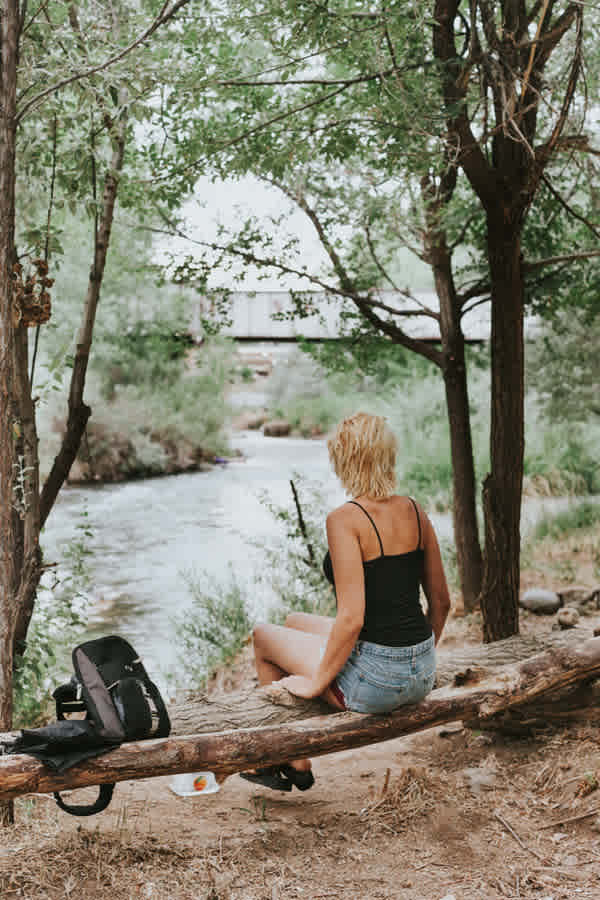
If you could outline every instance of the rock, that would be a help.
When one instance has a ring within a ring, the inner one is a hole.
[[[579,621],[579,612],[573,607],[564,607],[558,611],[557,617],[557,621],[561,629],[566,629],[575,627]]]
[[[276,437],[289,435],[291,431],[291,427],[290,423],[284,420],[272,420],[267,422],[263,426],[263,434],[266,436],[272,436]]]
[[[244,412],[235,419],[234,426],[236,429],[243,430],[257,430],[262,427],[267,419],[266,413],[254,412]]]
[[[539,588],[531,588],[523,592],[519,600],[519,605],[523,608],[527,609],[537,614],[545,614],[549,615],[555,613],[561,605],[561,600],[559,596],[556,592],[547,589]]]

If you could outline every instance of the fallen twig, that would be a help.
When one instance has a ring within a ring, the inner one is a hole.
[[[540,826],[540,829],[546,829],[556,827],[560,825],[566,824],[583,819],[595,814],[600,813],[600,806],[597,806],[592,809],[567,818],[559,818],[550,823]]]
[[[498,820],[509,832],[515,839],[523,849],[531,853],[542,862],[546,862],[546,860],[534,849],[526,845],[506,820],[496,811],[494,811],[494,815]]]

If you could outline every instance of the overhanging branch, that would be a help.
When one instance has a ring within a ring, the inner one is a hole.
[[[170,0],[166,0],[158,15],[148,28],[130,44],[119,52],[103,62],[82,72],[76,73],[60,81],[34,96],[21,108],[16,117],[17,125],[29,110],[37,105],[46,97],[77,81],[90,77],[95,74],[108,68],[121,60],[150,37],[158,28],[173,18],[180,9],[191,0],[175,0],[173,6],[169,9]]]

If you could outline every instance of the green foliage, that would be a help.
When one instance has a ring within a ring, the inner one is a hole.
[[[566,418],[558,421],[547,416],[545,404],[530,390],[526,404],[526,430],[525,471],[526,487],[539,494],[579,494],[600,492],[600,472],[597,456],[597,449],[600,438],[600,423],[592,419],[585,424],[571,422]]]
[[[363,402],[368,403],[373,397],[373,379],[365,378],[340,364],[336,372],[330,373],[305,353],[293,351],[285,359],[279,361],[268,383],[267,400],[269,407],[274,415],[285,418],[295,428],[308,435],[315,429],[325,430],[355,409]]]
[[[182,650],[179,660],[179,681],[192,679],[195,685],[202,685],[215,669],[230,661],[245,645],[256,620],[252,596],[271,597],[267,619],[280,624],[289,612],[297,611],[328,615],[335,615],[335,601],[332,589],[322,572],[322,562],[326,547],[324,536],[324,513],[319,487],[307,484],[296,474],[294,483],[297,488],[304,526],[303,532],[292,492],[289,503],[283,506],[274,503],[265,493],[260,500],[283,528],[281,536],[257,544],[265,561],[260,572],[256,573],[252,587],[240,584],[231,570],[228,580],[219,580],[205,573],[186,573],[185,579],[193,598],[191,606],[175,621],[178,643]],[[266,616],[264,610],[260,610],[261,620]]]
[[[192,604],[176,621],[178,644],[183,652],[181,659],[184,664],[184,676],[193,679],[195,687],[200,687],[212,671],[231,660],[240,651],[247,640],[252,628],[243,587],[235,580],[232,571],[230,582],[226,584],[203,573],[199,574],[189,572],[184,575],[188,588],[192,595]]]
[[[51,692],[58,683],[68,677],[70,670],[70,650],[81,640],[86,623],[87,591],[90,585],[90,577],[86,559],[89,554],[90,527],[87,521],[87,512],[84,508],[77,526],[78,535],[66,546],[62,562],[68,570],[68,575],[54,575],[51,570],[40,586],[33,615],[28,632],[25,653],[16,660],[13,689],[14,727],[26,727],[38,724],[51,714]]]
[[[398,477],[400,490],[420,497],[424,502],[443,510],[450,508],[452,493],[452,474],[449,431],[445,409],[444,387],[433,366],[402,350],[397,357],[386,360],[376,375],[362,376],[359,368],[339,354],[333,373],[295,354],[273,377],[272,410],[307,431],[319,423],[326,429],[346,415],[361,408],[387,416],[399,442]],[[597,463],[597,447],[600,442],[600,427],[594,421],[583,425],[549,419],[536,392],[530,389],[526,399],[525,490],[531,493],[555,495],[600,492],[600,470]],[[473,434],[473,449],[477,479],[480,483],[489,468],[489,373],[487,348],[470,348],[468,354],[470,408]],[[327,354],[310,354],[328,363]],[[368,355],[363,366],[369,369]]]
[[[299,473],[295,473],[293,481],[298,497],[298,507],[290,490],[290,502],[283,506],[276,504],[265,494],[261,497],[261,501],[284,530],[281,536],[259,546],[266,563],[257,576],[257,583],[274,596],[275,602],[271,609],[271,618],[280,623],[290,611],[295,611],[327,615],[335,615],[335,600],[333,591],[322,570],[322,563],[327,547],[324,525],[326,512],[323,507],[322,492],[318,485],[307,482]]]
[[[171,373],[171,380],[160,382],[160,390],[155,389],[157,382],[151,379],[128,385],[118,390],[111,406],[102,410],[100,418],[105,418],[116,428],[126,428],[129,421],[131,431],[137,430],[141,433],[155,432],[173,440],[188,440],[210,452],[222,451],[228,445],[223,430],[227,414],[225,391],[233,369],[233,351],[229,341],[216,338],[206,342],[196,351],[193,367],[186,371],[181,364],[177,363],[177,371]]]
[[[544,517],[536,524],[532,540],[542,540],[548,537],[554,540],[558,540],[575,531],[592,529],[600,523],[600,505],[589,501],[584,501],[572,504],[565,510]]]
[[[566,420],[583,423],[591,423],[592,428],[600,423],[600,403],[598,387],[600,383],[600,311],[597,292],[595,308],[586,307],[583,302],[579,308],[562,311],[549,320],[542,335],[529,349],[526,372],[529,383],[537,390],[546,413],[551,420],[558,424]]]
[[[158,384],[170,387],[180,378],[186,349],[185,335],[173,330],[172,324],[168,321],[154,320],[152,322],[140,321],[135,322],[124,331],[117,331],[112,337],[110,345],[105,341],[94,355],[94,367],[100,373],[103,397],[109,401],[114,399],[116,388],[121,385]]]

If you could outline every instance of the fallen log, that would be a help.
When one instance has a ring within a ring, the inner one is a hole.
[[[303,719],[320,714],[332,714],[331,708],[317,700],[302,700],[291,695],[286,691],[262,691],[251,685],[238,690],[214,696],[192,692],[169,707],[173,734],[182,735],[279,724]],[[501,666],[525,660],[544,651],[556,648],[576,648],[585,640],[592,637],[592,629],[577,628],[566,632],[552,632],[535,638],[518,635],[490,644],[438,650],[436,688],[451,685],[459,686],[478,681],[490,676]]]
[[[477,720],[483,723],[504,711],[528,705],[541,698],[600,676],[600,637],[578,645],[555,648],[519,663],[499,668],[492,676],[475,684],[437,689],[418,705],[403,707],[388,715],[375,716],[352,713],[333,713],[298,721],[125,744],[106,755],[86,761],[57,776],[33,758],[23,755],[8,755],[0,758],[0,801],[28,793],[40,793],[99,784],[209,769],[221,777],[259,765],[269,765],[304,756],[316,756],[387,740],[457,720]],[[283,688],[272,685],[260,691],[268,697],[287,694]]]

